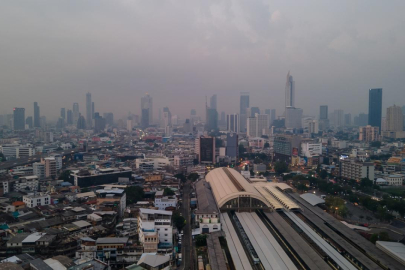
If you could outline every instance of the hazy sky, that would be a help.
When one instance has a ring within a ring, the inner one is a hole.
[[[38,101],[43,114],[50,118],[56,117],[61,107],[72,108],[73,102],[79,102],[81,112],[85,115],[85,92],[91,91],[97,112],[114,112],[116,119],[130,112],[140,114],[140,97],[147,92],[154,98],[154,115],[158,117],[158,108],[168,106],[172,112],[186,118],[193,107],[199,115],[204,115],[205,95],[218,94],[218,112],[236,113],[239,109],[239,97],[241,90],[250,92],[251,106],[276,109],[279,115],[283,112],[286,73],[290,70],[296,82],[296,106],[303,108],[306,115],[318,115],[319,104],[328,104],[331,110],[341,108],[350,113],[368,112],[368,88],[383,87],[383,109],[393,104],[405,105],[405,1],[353,1],[286,1],[246,1],[134,0],[72,0],[66,1],[44,0],[1,0],[0,5],[0,113],[11,113],[13,107],[25,107],[27,116],[34,114],[32,102]]]

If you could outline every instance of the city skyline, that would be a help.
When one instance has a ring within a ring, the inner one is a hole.
[[[353,115],[367,112],[367,89],[384,87],[383,110],[395,103],[401,105],[405,103],[402,93],[405,80],[401,74],[405,62],[402,50],[405,40],[404,32],[399,30],[404,21],[401,11],[405,3],[397,2],[387,5],[375,2],[371,5],[349,1],[318,5],[314,11],[310,5],[299,4],[293,8],[287,3],[276,1],[270,4],[258,1],[247,3],[218,4],[204,3],[200,5],[173,3],[165,5],[167,11],[153,18],[141,16],[135,22],[132,15],[154,12],[159,9],[157,3],[144,4],[121,1],[88,5],[78,1],[71,1],[72,10],[55,9],[57,4],[51,1],[41,7],[45,12],[52,10],[55,17],[44,17],[35,6],[23,1],[2,3],[0,31],[7,42],[2,51],[4,58],[0,80],[2,84],[1,114],[11,113],[13,107],[27,108],[27,115],[31,116],[33,100],[41,104],[41,114],[52,120],[65,105],[79,102],[81,108],[85,108],[83,97],[87,91],[92,93],[99,112],[112,112],[120,119],[130,110],[140,112],[138,101],[147,90],[154,99],[154,114],[157,115],[158,108],[171,107],[173,115],[188,116],[190,109],[196,109],[201,116],[204,109],[204,97],[216,94],[218,99],[218,109],[227,113],[238,113],[239,92],[250,91],[250,103],[262,109],[275,108],[280,114],[283,110],[285,75],[289,69],[293,73],[297,86],[296,100],[306,115],[317,115],[317,107],[322,104],[329,105],[330,110],[341,109]],[[44,38],[28,43],[17,42],[23,37],[42,32]],[[160,44],[160,38],[169,34],[171,40],[163,50],[149,44]],[[100,28],[97,21],[114,21],[110,28]],[[77,23],[87,26],[77,33],[72,24]],[[57,33],[63,33],[72,42],[67,42]],[[379,11],[390,15],[385,18],[378,17]],[[41,50],[43,41],[48,45],[47,50]],[[173,32],[169,30],[179,27],[184,31]],[[221,33],[225,30],[230,33],[225,38]],[[13,25],[14,31],[8,31],[8,25]]]

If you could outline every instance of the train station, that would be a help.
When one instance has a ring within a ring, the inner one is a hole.
[[[300,195],[294,192],[290,186],[284,183],[262,182],[251,182],[234,169],[228,168],[216,168],[208,173],[202,183],[196,184],[205,187],[197,189],[198,197],[206,198],[200,206],[208,210],[207,201],[216,204],[212,213],[203,212],[208,215],[218,217],[221,226],[222,234],[215,234],[226,239],[226,252],[216,254],[216,259],[226,262],[228,269],[284,269],[288,270],[303,269],[343,269],[347,270],[366,269],[372,270],[383,269],[389,270],[396,269],[404,269],[404,265],[400,262],[393,259],[350,228],[323,211],[320,207],[326,201],[313,194],[307,193]],[[196,213],[200,211],[197,206]]]

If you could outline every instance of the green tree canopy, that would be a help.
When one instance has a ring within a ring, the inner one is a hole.
[[[276,162],[274,165],[275,172],[278,174],[282,174],[283,173],[288,172],[288,165],[284,162]]]
[[[175,227],[176,227],[178,231],[181,231],[184,226],[185,226],[186,222],[187,221],[183,218],[185,217],[180,216],[178,213],[174,213],[172,217],[173,223]]]
[[[183,182],[187,182],[185,181],[187,180],[184,174],[180,173],[173,176],[179,179]]]
[[[190,173],[187,177],[187,179],[192,181],[193,182],[199,179],[199,174],[197,173]]]
[[[69,182],[70,178],[71,171],[70,170],[66,170],[64,171],[60,174],[58,179],[61,180],[63,180],[65,182]]]
[[[143,199],[144,197],[144,192],[142,187],[138,186],[130,186],[126,188],[125,187],[125,191],[127,200],[127,204],[132,204],[137,202]]]
[[[175,195],[175,192],[170,188],[166,187],[164,190],[164,191],[163,195],[166,196],[171,196]]]

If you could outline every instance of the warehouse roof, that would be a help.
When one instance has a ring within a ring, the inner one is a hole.
[[[322,204],[326,201],[317,196],[311,193],[306,193],[299,196],[313,206],[317,205],[318,204]]]

